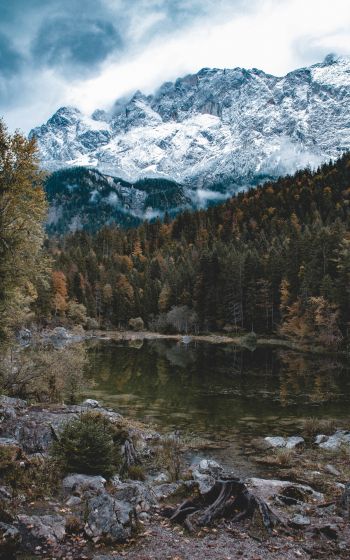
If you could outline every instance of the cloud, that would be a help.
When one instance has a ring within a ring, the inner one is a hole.
[[[92,72],[94,68],[103,62],[111,52],[117,52],[122,49],[123,43],[120,35],[111,22],[103,20],[86,18],[77,20],[62,16],[43,22],[33,43],[32,52],[35,61],[50,67],[56,68],[63,72],[71,73],[73,70],[77,76],[87,70]]]
[[[347,0],[224,0],[1,0],[0,35],[0,112],[12,128],[19,126],[26,131],[47,119],[58,106],[72,104],[89,113],[98,107],[109,110],[118,97],[130,94],[139,88],[149,94],[165,81],[196,72],[203,67],[257,67],[270,73],[281,75],[298,67],[321,61],[327,53],[350,54],[350,14]]]
[[[18,73],[21,69],[24,59],[20,52],[18,52],[12,44],[8,37],[4,34],[0,32],[0,74],[2,78],[9,78]]]

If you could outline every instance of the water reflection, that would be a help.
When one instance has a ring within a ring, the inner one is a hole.
[[[154,422],[169,429],[176,428],[203,433],[242,429],[242,419],[245,419],[245,430],[263,429],[276,430],[276,419],[284,417],[296,420],[300,417],[329,415],[338,416],[347,415],[350,398],[349,364],[329,358],[303,355],[283,350],[258,349],[253,352],[229,346],[223,346],[200,343],[187,345],[161,340],[157,340],[134,344],[110,342],[95,344],[88,349],[89,359],[88,377],[94,381],[94,395],[110,406],[115,406],[125,414]]]

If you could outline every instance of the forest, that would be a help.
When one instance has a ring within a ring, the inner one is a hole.
[[[17,134],[9,135],[4,124],[0,125],[1,184],[0,203],[0,278],[1,336],[18,331],[22,326],[35,324],[40,327],[80,325],[88,329],[146,329],[168,333],[201,333],[216,332],[276,335],[307,344],[313,343],[334,349],[347,346],[350,308],[350,235],[349,231],[350,175],[350,154],[345,154],[338,161],[325,164],[313,172],[307,169],[240,193],[220,205],[197,211],[185,211],[174,218],[145,222],[136,228],[124,229],[114,225],[104,226],[95,233],[82,230],[66,235],[48,237],[44,229],[47,205],[35,142]]]
[[[334,348],[347,343],[350,299],[350,236],[349,232],[350,200],[350,157],[347,153],[336,162],[325,164],[313,172],[308,169],[238,194],[223,204],[194,212],[184,212],[172,220],[146,222],[134,229],[120,229],[116,226],[104,227],[95,234],[79,231],[65,236],[46,239],[45,246],[53,265],[50,293],[36,300],[36,311],[40,320],[79,321],[86,326],[127,328],[131,324],[165,332],[209,332],[213,331],[271,333],[305,342],[310,341]]]

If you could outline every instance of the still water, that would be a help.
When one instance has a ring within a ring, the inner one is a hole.
[[[87,395],[102,401],[104,405],[113,407],[124,415],[152,424],[161,431],[179,430],[184,436],[191,435],[208,442],[208,451],[200,455],[212,456],[227,464],[241,468],[252,437],[270,435],[296,435],[306,417],[334,418],[350,418],[350,362],[324,356],[318,357],[279,349],[259,348],[252,352],[229,345],[218,345],[203,343],[184,344],[165,340],[152,341],[104,342],[95,343],[88,348],[89,362],[87,376],[93,384]]]

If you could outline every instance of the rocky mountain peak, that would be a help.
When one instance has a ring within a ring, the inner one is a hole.
[[[103,111],[95,111],[90,119],[72,106],[60,108],[47,123],[33,130],[31,134],[36,136],[44,168],[53,169],[78,165],[93,166],[104,172],[134,180],[144,177],[165,177],[196,187],[208,187],[214,183],[229,181],[231,189],[250,184],[267,177],[275,177],[308,165],[313,167],[325,160],[336,157],[350,148],[350,58],[328,55],[323,62],[293,71],[282,77],[273,76],[260,70],[204,68],[197,73],[182,77],[173,82],[166,82],[152,95],[147,96],[138,90],[131,98],[117,100],[111,116]]]

